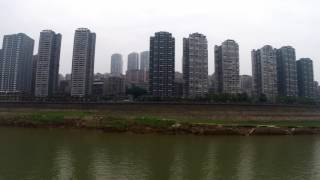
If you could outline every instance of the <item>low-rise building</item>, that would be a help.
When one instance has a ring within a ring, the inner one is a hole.
[[[252,76],[246,75],[241,75],[240,78],[240,92],[242,93],[246,93],[248,96],[252,96],[252,92],[253,88],[252,84],[253,82]]]
[[[125,95],[125,78],[123,77],[114,76],[106,79],[104,83],[104,95],[107,96],[121,96]]]

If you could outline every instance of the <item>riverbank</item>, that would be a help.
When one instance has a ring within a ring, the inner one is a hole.
[[[141,104],[112,104],[95,107],[91,107],[81,108],[67,105],[64,109],[62,108],[46,106],[33,108],[29,106],[9,107],[0,106],[0,126],[24,127],[41,128],[76,128],[101,130],[107,132],[127,132],[143,134],[153,133],[168,134],[184,134],[207,135],[240,135],[244,136],[263,135],[295,135],[320,134],[320,108],[314,107],[258,106],[224,105],[189,105],[167,104],[151,104],[147,105]]]

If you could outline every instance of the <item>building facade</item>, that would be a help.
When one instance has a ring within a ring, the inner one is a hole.
[[[121,96],[125,95],[125,78],[123,77],[113,76],[108,78],[107,78],[104,83],[104,95],[107,96]]]
[[[96,34],[91,32],[89,29],[84,28],[80,28],[75,31],[74,43],[73,54],[72,65],[71,96],[83,97],[91,95],[92,91],[93,78],[94,74],[94,66],[95,50]]]
[[[111,75],[114,76],[121,76],[123,73],[123,59],[121,54],[113,54],[111,57]]]
[[[215,46],[215,76],[217,84],[217,93],[236,94],[240,92],[240,85],[239,64],[239,47],[238,43],[233,40],[225,40],[227,41],[223,42],[221,46]]]
[[[314,81],[313,86],[313,99],[317,101],[318,102],[320,102],[320,87],[318,82],[316,81]]]
[[[175,72],[174,90],[174,97],[181,98],[182,98],[184,94],[183,89],[184,91],[184,86],[183,73],[179,72]]]
[[[296,59],[295,49],[293,47],[289,46],[285,46],[277,50],[277,66],[278,86],[278,92],[279,96],[294,96],[292,97],[298,96],[297,76]]]
[[[248,95],[248,96],[252,96],[253,86],[253,80],[252,76],[246,75],[241,75],[240,78],[240,93],[244,93]]]
[[[195,97],[202,97],[208,94],[208,44],[206,36],[198,33],[194,33],[189,35],[189,37],[183,39],[183,74],[184,86],[183,90],[184,97],[194,98]]]
[[[2,78],[2,74],[4,70],[3,67],[3,57],[4,59],[3,55],[3,51],[4,50],[0,49],[0,78]],[[1,80],[0,82],[0,91],[1,89]]]
[[[45,30],[40,33],[39,47],[38,52],[38,57],[36,74],[35,91],[35,97],[43,97],[52,96],[58,92],[59,78],[59,68],[60,60],[61,42],[62,38],[61,34],[57,34],[53,31],[49,30]]]
[[[141,52],[140,55],[140,70],[143,70],[149,72],[150,56],[150,52],[148,51],[143,51],[145,52]]]
[[[139,54],[135,52],[131,53],[128,56],[128,58],[127,71],[134,70],[139,70]]]
[[[149,74],[142,70],[129,70],[131,71],[127,71],[126,76],[126,78],[127,82],[132,83],[147,83],[149,80]]]
[[[20,34],[6,35],[3,37],[2,56],[0,64],[1,71],[0,72],[0,91],[4,92],[13,93],[21,93],[32,94],[31,89],[32,91],[32,64],[34,45],[34,40],[23,33],[18,33]]]
[[[258,50],[254,50],[251,52],[252,60],[252,64],[253,86],[253,95],[257,97],[261,97],[259,96],[264,95],[266,96],[268,100],[272,101],[276,100],[276,98],[278,95],[278,87],[277,66],[277,50],[272,47],[273,46],[267,45]]]
[[[106,80],[94,80],[93,85],[92,91],[92,95],[96,97],[99,97],[103,96],[104,90],[104,81]]]
[[[39,57],[37,53],[36,55],[33,55],[32,64],[32,89],[31,91],[34,96],[35,94],[36,78],[37,69],[37,65]]]
[[[169,97],[173,96],[174,89],[175,69],[175,40],[171,33],[165,32],[157,32],[154,36],[150,38],[150,57],[149,84],[150,92],[153,96],[158,97]]]
[[[298,93],[300,97],[314,98],[314,78],[313,65],[313,61],[309,58],[302,58],[296,62],[297,64],[297,73],[298,89]]]

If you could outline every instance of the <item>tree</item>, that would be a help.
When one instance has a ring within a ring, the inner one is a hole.
[[[266,95],[264,94],[260,94],[259,98],[259,102],[267,102],[268,100]]]
[[[131,87],[126,90],[126,94],[131,95],[132,95],[134,99],[136,99],[142,96],[142,95],[146,95],[147,93],[148,92],[144,89],[140,87],[136,86],[133,86]]]

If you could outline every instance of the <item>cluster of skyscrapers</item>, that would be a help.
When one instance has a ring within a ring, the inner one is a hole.
[[[297,96],[311,98],[315,97],[316,89],[316,82],[314,81],[313,66],[313,61],[309,58],[301,58],[300,60],[296,60],[296,56],[295,49],[290,46],[286,46],[276,49],[269,45],[266,45],[260,49],[252,51],[253,81],[253,95],[258,96],[265,95],[268,99],[273,100],[278,96]]]
[[[115,90],[124,92],[125,82],[136,84],[146,89],[150,95],[157,97],[166,97],[181,96],[187,98],[205,97],[208,93],[223,94],[236,94],[244,92],[255,97],[266,96],[270,101],[274,100],[279,96],[298,96],[311,98],[315,96],[317,84],[314,80],[312,59],[304,58],[297,61],[294,47],[286,46],[276,49],[269,45],[256,50],[252,50],[252,76],[240,76],[239,69],[239,44],[233,40],[226,40],[219,46],[214,46],[215,72],[212,77],[208,76],[208,43],[205,35],[198,33],[194,33],[183,39],[183,73],[181,77],[182,81],[177,81],[177,74],[175,70],[175,39],[170,32],[157,32],[150,39],[150,50],[139,53],[133,52],[128,55],[127,70],[124,76],[123,67],[123,56],[119,53],[111,55],[111,73],[105,82],[100,82],[95,84],[94,71],[95,47],[96,34],[85,28],[80,28],[75,31],[70,84],[70,96],[83,97],[92,95],[96,91],[95,87],[102,84],[111,96]],[[23,33],[4,36],[2,49],[0,49],[0,90],[2,94],[12,93],[33,95],[37,97],[48,97],[55,96],[59,90],[59,67],[62,35],[50,30],[45,30],[40,33],[38,53],[33,56],[34,40]],[[180,86],[183,90],[177,91]],[[180,96],[176,92],[181,92]]]

